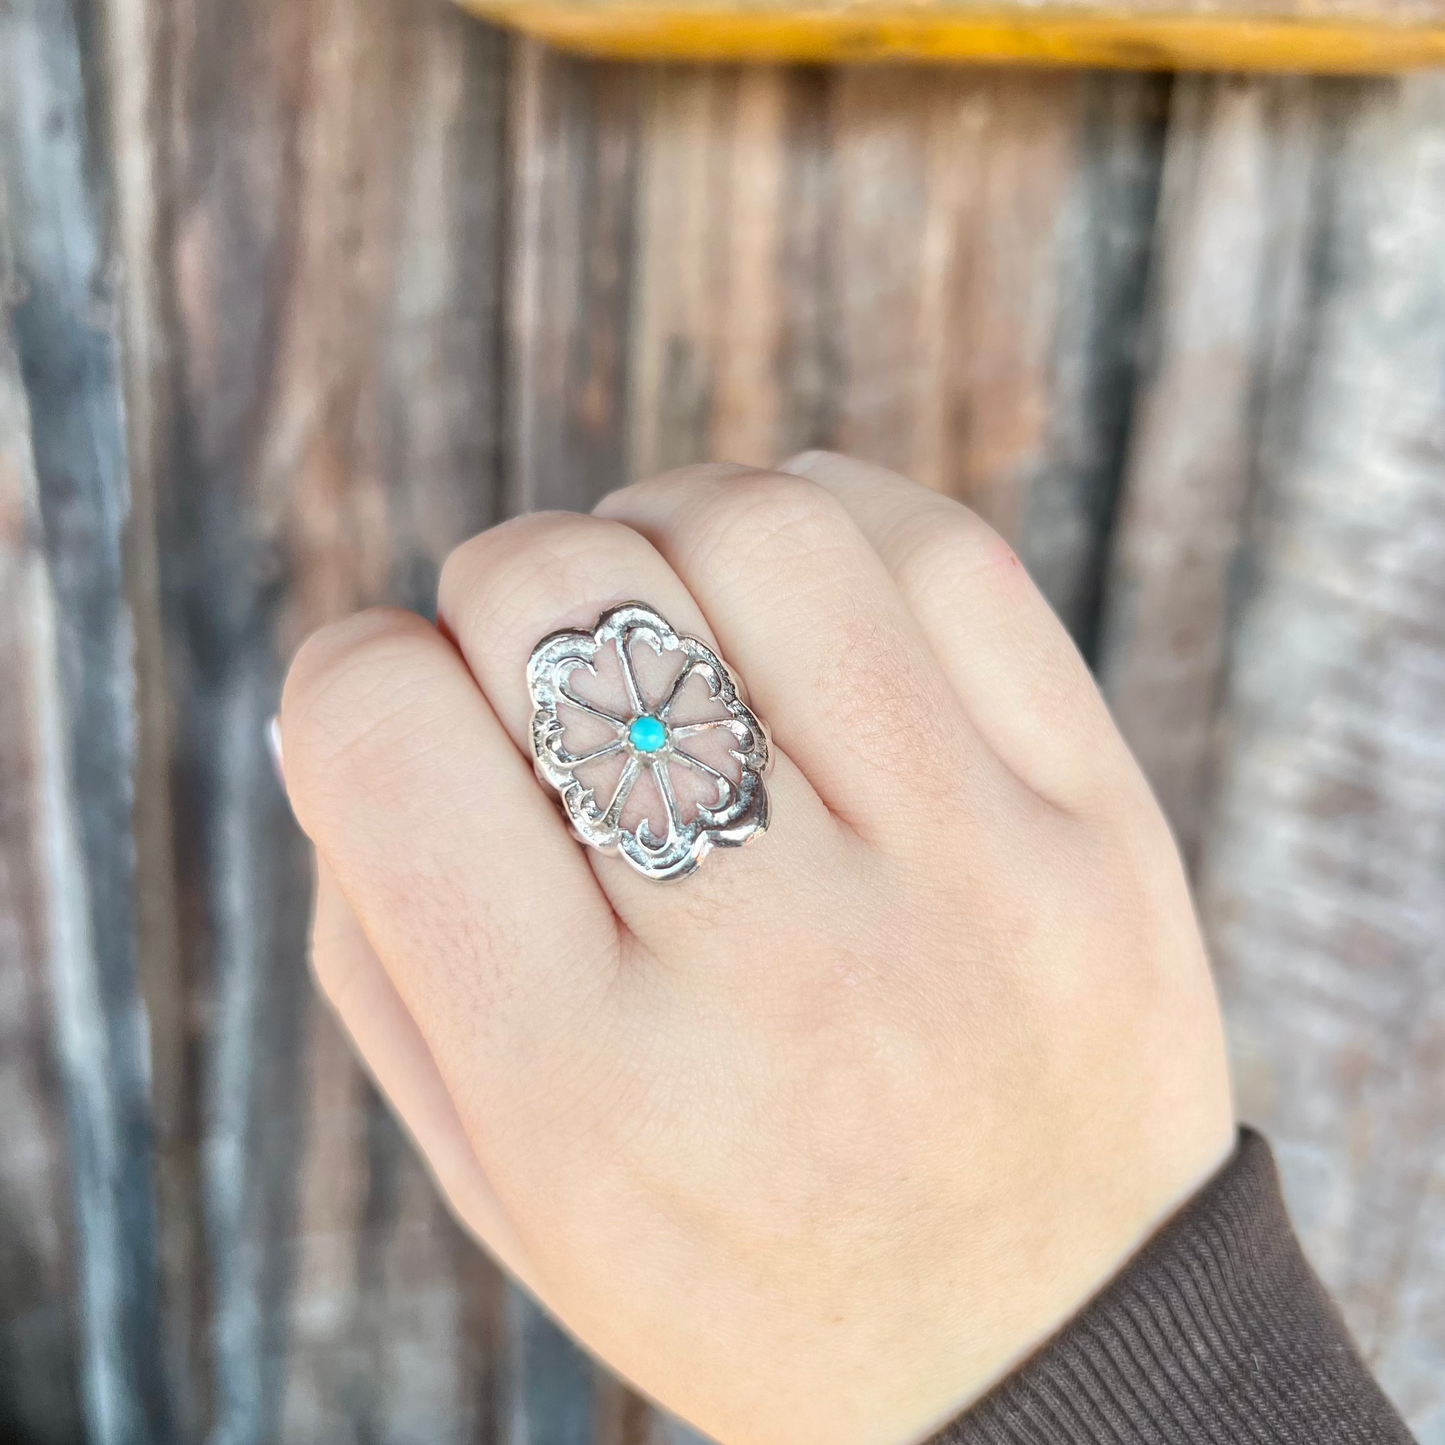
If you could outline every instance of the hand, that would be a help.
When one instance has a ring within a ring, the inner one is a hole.
[[[371,611],[320,632],[294,660],[281,718],[289,795],[320,860],[314,962],[321,985],[467,1225],[582,1341],[638,1386],[727,1445],[888,1445],[919,1437],[960,1409],[1071,1315],[1228,1155],[1233,1116],[1216,1002],[1181,867],[1167,827],[1071,643],[1007,546],[965,508],[876,468],[810,453],[781,473],[696,467],[614,493],[590,516],[542,514],[512,520],[459,547],[441,575],[438,628],[399,610]],[[714,854],[685,882],[656,883],[575,843],[530,765],[525,664],[535,641],[637,597],[736,667],[774,739],[771,828],[742,849]]]

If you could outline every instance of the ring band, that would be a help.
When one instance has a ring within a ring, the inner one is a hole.
[[[604,612],[590,631],[558,631],[537,642],[527,665],[527,682],[534,709],[529,737],[538,776],[557,792],[576,838],[601,852],[620,856],[645,877],[662,880],[688,876],[713,848],[741,846],[768,826],[769,806],[764,780],[771,761],[767,731],[744,701],[740,683],[725,663],[700,640],[678,633],[658,612],[640,602],[628,602]],[[579,668],[595,674],[598,655],[615,643],[628,703],[625,716],[575,694],[568,681]],[[664,697],[649,700],[639,682],[632,649],[640,640],[660,655],[680,654],[682,667]],[[666,814],[665,832],[656,837],[646,817],[629,829],[621,820],[634,787],[646,771],[651,774]],[[567,749],[562,708],[576,709],[612,727],[616,738],[577,754]],[[699,676],[724,715],[702,722],[673,725],[670,716],[690,677]],[[670,771],[676,766],[701,775],[715,785],[718,797],[685,820],[677,802]],[[715,728],[731,733],[729,752],[741,771],[736,780],[699,758],[686,745],[690,737]],[[611,795],[603,799],[576,774],[579,767],[618,755],[623,759],[622,773]]]

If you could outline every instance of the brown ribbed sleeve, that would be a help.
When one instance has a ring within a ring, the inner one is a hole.
[[[1335,1308],[1303,1256],[1284,1209],[1272,1155],[1260,1135],[1242,1129],[1238,1148],[1228,1164],[1063,1331],[931,1443],[935,1445],[1381,1445],[1408,1445],[1413,1439],[1362,1363]]]

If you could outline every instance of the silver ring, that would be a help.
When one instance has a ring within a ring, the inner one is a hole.
[[[713,848],[740,846],[768,827],[769,805],[764,780],[772,758],[766,730],[744,701],[742,685],[724,662],[699,639],[680,634],[651,607],[631,601],[604,612],[590,631],[553,632],[537,643],[527,665],[527,682],[534,709],[530,737],[537,774],[556,791],[576,838],[601,852],[620,856],[645,877],[662,880],[687,877]],[[598,655],[615,643],[628,703],[625,715],[576,694],[569,681],[578,668],[595,674]],[[639,682],[632,649],[640,641],[660,655],[681,654],[681,669],[665,695],[650,700]],[[652,775],[667,818],[663,836],[655,836],[645,816],[630,829],[621,823],[628,799],[645,770]],[[669,719],[690,677],[700,676],[723,715],[699,722],[674,725]],[[567,749],[562,708],[576,709],[610,727],[616,736],[578,754]],[[713,729],[727,730],[733,740],[727,751],[741,769],[739,778],[731,778],[687,749],[688,738]],[[674,766],[700,775],[716,786],[716,801],[698,805],[692,817],[684,820],[671,781]],[[617,755],[624,759],[620,778],[604,802],[576,775],[577,768]]]

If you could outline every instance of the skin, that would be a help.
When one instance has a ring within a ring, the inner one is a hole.
[[[314,635],[293,661],[282,709],[286,785],[319,862],[313,961],[320,985],[466,1225],[579,1339],[640,1388],[726,1445],[889,1445],[922,1438],[977,1397],[1069,1318],[1228,1156],[1235,1132],[1217,1004],[1181,865],[1167,826],[1074,647],[1007,545],[967,509],[881,469],[813,452],[772,471],[693,467],[612,494],[589,516],[544,513],[510,521],[462,545],[443,569],[437,626],[395,609],[363,613]],[[771,828],[743,849],[714,854],[691,879],[660,885],[576,844],[530,765],[525,662],[536,639],[638,597],[736,668],[775,741]]]

